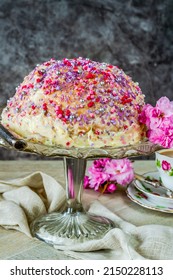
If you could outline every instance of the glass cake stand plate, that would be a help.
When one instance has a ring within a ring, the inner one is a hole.
[[[112,221],[103,216],[97,216],[87,213],[84,209],[81,200],[85,172],[87,159],[92,159],[104,157],[114,158],[118,159],[119,158],[130,157],[143,155],[149,155],[160,149],[160,147],[147,141],[142,142],[135,145],[113,148],[115,147],[93,148],[66,148],[58,146],[52,147],[36,143],[29,142],[19,138],[18,136],[12,134],[1,126],[0,129],[0,145],[8,149],[14,149],[29,153],[46,156],[46,157],[53,158],[60,157],[64,159],[64,166],[66,182],[66,202],[63,208],[56,212],[39,217],[31,224],[31,231],[33,235],[39,239],[44,241],[49,244],[54,245],[71,245],[95,239],[100,239],[110,230],[115,227]]]

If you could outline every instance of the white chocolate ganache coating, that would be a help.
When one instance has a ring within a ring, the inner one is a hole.
[[[8,100],[7,104],[2,113],[2,123],[8,130],[17,134],[22,138],[30,141],[53,146],[60,145],[64,147],[103,147],[107,146],[116,147],[139,143],[145,136],[144,128],[139,122],[138,118],[144,104],[144,97],[137,83],[133,82],[131,78],[122,71],[124,70],[112,65],[93,61],[79,57],[80,58],[57,60],[53,59],[37,66],[24,80],[18,87],[14,96]]]

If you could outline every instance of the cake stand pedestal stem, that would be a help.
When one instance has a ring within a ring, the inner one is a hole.
[[[64,164],[66,183],[66,193],[67,207],[66,211],[73,213],[77,211],[84,211],[81,201],[81,199],[83,188],[83,182],[85,173],[86,165],[86,160],[84,159],[80,159],[70,158],[64,157]]]

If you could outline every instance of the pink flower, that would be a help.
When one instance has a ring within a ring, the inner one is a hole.
[[[83,184],[84,188],[87,188],[85,189],[89,188],[89,178],[90,177],[86,176],[84,178],[84,183]]]
[[[105,184],[100,185],[97,191],[101,192],[102,193],[111,193],[116,192],[114,191],[118,188],[117,187],[115,183],[108,182],[103,183]]]
[[[158,108],[163,112],[165,116],[169,116],[173,114],[173,101],[170,101],[167,97],[163,96],[165,97],[162,97],[157,101],[156,106]]]
[[[166,171],[167,171],[171,169],[171,164],[164,160],[162,162],[162,169]]]
[[[91,188],[97,191],[99,191],[103,193],[110,193],[114,192],[117,188],[117,184],[124,186],[125,186],[130,183],[133,179],[134,178],[134,174],[131,161],[127,159],[112,160],[108,158],[103,159],[95,160],[91,166],[88,170],[88,172],[89,176],[85,176],[84,181],[84,188]]]
[[[159,108],[154,108],[151,110],[150,121],[150,129],[154,129],[159,128],[163,121],[164,116],[162,112],[161,112]]]
[[[173,114],[168,117],[163,117],[165,118],[161,121],[163,122],[161,123],[159,128],[163,130],[168,129],[173,129]]]
[[[143,108],[143,109],[140,114],[139,117],[139,121],[144,124],[146,124],[147,127],[150,127],[150,120],[152,116],[152,112],[153,108],[150,104],[146,104]]]
[[[115,184],[111,183],[112,184],[109,184],[106,190],[108,193],[113,193],[117,188],[117,186]]]
[[[98,171],[100,171],[104,170],[105,164],[109,161],[111,160],[108,158],[101,158],[103,159],[95,160],[94,160],[93,164],[93,168]]]
[[[173,129],[168,127],[166,127],[162,129],[148,130],[147,135],[148,139],[153,143],[157,144],[165,148],[169,148],[173,147]]]
[[[152,143],[158,144],[166,148],[170,148],[173,147],[173,101],[171,101],[166,97],[161,97],[157,102],[155,107],[154,107],[149,104],[145,105],[139,117],[139,121],[144,124],[145,124],[148,130],[147,132],[147,136]]]
[[[109,175],[103,172],[92,171],[92,174],[89,170],[89,177],[90,187],[96,190],[98,190],[99,186],[103,184],[104,183],[109,180]]]
[[[132,181],[134,177],[134,173],[131,161],[125,158],[126,159],[120,159],[116,160],[114,159],[106,163],[105,168],[105,172],[109,174],[110,178],[111,181],[115,181],[119,184],[123,186],[125,186]]]

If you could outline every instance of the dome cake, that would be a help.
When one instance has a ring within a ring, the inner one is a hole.
[[[109,64],[96,62],[89,59],[80,58],[57,60],[53,59],[36,66],[34,70],[24,78],[24,81],[17,87],[15,95],[8,100],[7,104],[2,113],[2,124],[11,132],[26,140],[51,146],[76,147],[116,147],[134,144],[139,142],[145,137],[144,127],[138,122],[139,115],[144,105],[144,97],[137,83],[133,82],[131,78],[125,74],[123,70],[115,66]]]

